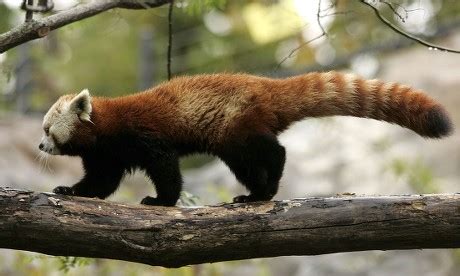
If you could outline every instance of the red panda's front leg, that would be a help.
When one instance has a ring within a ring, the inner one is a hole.
[[[122,166],[106,160],[102,160],[91,158],[83,158],[83,165],[85,172],[84,177],[77,183],[71,187],[63,186],[58,186],[52,191],[57,194],[87,197],[96,197],[102,199],[104,199],[113,193],[118,187],[125,170]]]
[[[170,152],[164,152],[164,153],[155,155],[155,157],[152,157],[151,162],[145,166],[145,171],[154,184],[156,189],[157,194],[156,198],[148,196],[141,201],[141,204],[147,205],[166,206],[174,206],[178,201],[182,187],[182,178],[179,167],[179,159],[176,153]]]

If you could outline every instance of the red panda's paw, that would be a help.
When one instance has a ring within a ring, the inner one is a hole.
[[[161,199],[148,196],[143,199],[142,198],[141,204],[145,205],[156,206],[173,206],[175,205],[177,200],[173,202],[174,201],[166,201]]]
[[[244,203],[260,201],[268,201],[275,195],[268,195],[258,196],[251,194],[249,195],[241,195],[233,198],[233,203]]]
[[[72,187],[63,186],[59,186],[53,189],[53,193],[63,195],[73,195],[75,194],[73,189],[72,188]]]
[[[143,198],[140,203],[140,204],[147,205],[160,205],[157,203],[159,203],[157,199],[157,198],[152,197],[148,196],[144,198]]]
[[[241,196],[237,196],[233,198],[233,203],[244,203],[256,201],[252,196],[248,195],[239,195]]]

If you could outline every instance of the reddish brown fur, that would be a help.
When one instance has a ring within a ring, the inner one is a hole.
[[[251,134],[260,133],[277,134],[285,129],[293,122],[306,117],[316,117],[338,115],[365,117],[392,122],[411,129],[422,135],[430,135],[426,127],[426,114],[433,109],[439,110],[444,115],[442,107],[432,99],[415,89],[397,84],[388,84],[375,80],[364,80],[355,76],[334,72],[327,73],[312,73],[285,79],[273,79],[241,74],[221,74],[180,77],[141,93],[110,99],[96,97],[92,99],[93,111],[90,117],[95,125],[89,124],[78,128],[81,133],[77,133],[73,140],[80,140],[90,136],[85,133],[91,129],[101,135],[115,135],[119,131],[126,128],[143,129],[174,142],[194,141],[208,143],[211,148],[217,148],[230,140],[243,140]]]

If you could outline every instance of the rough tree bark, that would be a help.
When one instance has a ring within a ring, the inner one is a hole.
[[[275,202],[264,202],[249,204],[229,204],[193,208],[157,207],[119,204],[103,200],[63,196],[4,188],[0,188],[0,247],[32,251],[54,255],[77,256],[117,259],[167,267],[177,267],[192,264],[265,257],[296,255],[311,255],[349,251],[433,248],[451,248],[460,247],[460,194],[442,195],[419,195],[366,197],[344,196],[332,198],[312,198]]]
[[[98,14],[108,10],[116,8],[133,9],[145,9],[158,7],[170,2],[170,0],[98,0],[85,4],[79,5],[75,7],[41,19],[26,22],[11,30],[0,35],[0,54],[16,46],[32,40],[46,36],[50,31],[72,23]]]

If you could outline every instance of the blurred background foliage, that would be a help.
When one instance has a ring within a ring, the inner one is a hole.
[[[173,75],[225,72],[242,72],[279,77],[316,70],[327,69],[350,68],[367,77],[375,76],[379,69],[379,59],[386,52],[409,46],[410,42],[379,22],[371,10],[355,0],[322,1],[320,20],[328,35],[307,44],[322,33],[317,21],[318,1],[302,0],[176,0],[173,23],[172,66]],[[117,9],[71,24],[51,33],[43,39],[27,43],[0,55],[0,116],[13,112],[39,116],[62,94],[77,92],[87,87],[94,95],[117,96],[135,92],[167,80],[166,57],[168,41],[167,6],[154,9],[133,11]],[[256,275],[273,275],[264,259],[201,265],[172,270],[116,261],[53,257],[14,251],[7,260],[0,256],[0,275],[47,275],[58,270],[73,275],[87,273],[108,275],[228,275],[233,266],[256,265]],[[379,5],[383,15],[408,32],[431,39],[438,39],[460,25],[460,0],[397,0],[391,1],[398,15],[387,5]],[[437,192],[436,179],[429,167],[420,160],[394,159],[386,169],[410,184],[416,193]],[[0,1],[0,33],[5,32],[21,23],[25,13],[19,9],[21,1],[11,0]],[[198,167],[211,161],[211,157],[192,157],[181,162],[183,168]],[[56,7],[53,13],[87,1],[55,1]],[[232,195],[226,190],[211,185],[209,189],[221,199],[228,200]],[[183,205],[193,205],[201,202],[193,195],[185,193],[182,198]],[[383,152],[388,148],[388,141],[374,146]]]

